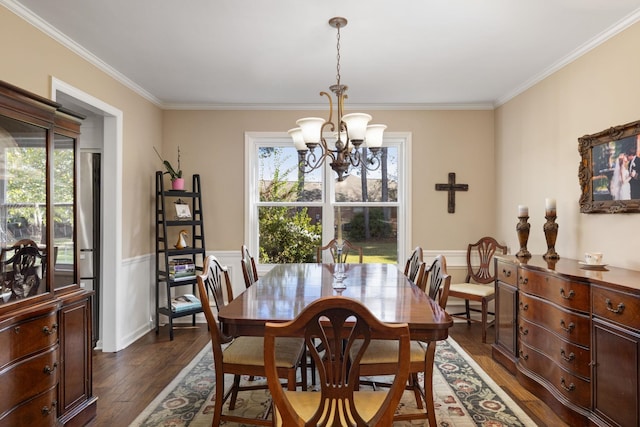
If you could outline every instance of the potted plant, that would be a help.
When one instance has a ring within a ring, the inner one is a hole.
[[[178,145],[177,169],[174,169],[170,162],[162,158],[156,148],[154,146],[154,150],[162,162],[165,168],[164,174],[169,174],[172,186],[172,190],[184,190],[184,180],[182,177],[182,171],[180,167],[180,149]]]

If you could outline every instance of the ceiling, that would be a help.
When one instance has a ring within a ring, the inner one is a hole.
[[[640,19],[640,0],[305,0],[103,0],[18,0],[0,0],[6,6],[163,108],[301,109],[326,108],[326,100],[318,94],[336,82],[336,31],[327,24],[334,15],[348,18],[348,25],[341,30],[341,82],[349,86],[347,107],[388,108],[494,108]]]

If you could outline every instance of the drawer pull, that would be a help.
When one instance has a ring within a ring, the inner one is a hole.
[[[567,362],[570,362],[574,360],[575,358],[575,354],[572,352],[570,353],[568,357],[567,357],[565,352],[564,349],[561,349],[560,353],[562,358]]]
[[[504,276],[508,278],[509,277],[511,276],[511,271],[506,269],[503,269],[502,272]]]
[[[528,328],[523,328],[525,327],[520,326],[520,328],[519,328],[522,335],[528,335],[529,331]]]
[[[561,320],[560,323],[560,328],[564,330],[565,332],[570,333],[571,333],[574,328],[575,330],[575,324],[572,322],[569,323],[568,328],[566,325],[564,320]]]
[[[526,354],[521,350],[519,352],[520,358],[526,361],[527,359],[528,361],[528,355]]]
[[[622,311],[623,313],[625,307],[624,303],[620,302],[615,310],[614,307],[613,309],[611,300],[608,298],[606,298],[606,305],[607,310],[616,314],[622,314]]]
[[[520,306],[521,310],[525,311],[528,310],[528,304],[520,302]]]
[[[520,280],[520,284],[523,285],[527,285],[528,283],[528,278],[526,277],[521,277]]]
[[[14,329],[14,333],[17,334],[21,333],[20,332],[20,326],[16,326]]]
[[[56,369],[58,365],[57,362],[53,362],[53,367],[51,367],[48,365],[45,366],[43,370],[44,373],[51,376]]]
[[[567,295],[565,295],[565,291],[564,288],[561,288],[560,290],[560,294],[562,298],[567,299],[571,299],[575,296],[575,292],[574,290],[570,290],[567,297]]]
[[[42,407],[41,411],[42,415],[46,416],[51,414],[55,409],[57,405],[57,401],[54,400],[51,405],[51,407],[46,407],[48,406]]]
[[[561,387],[568,392],[571,392],[575,390],[575,388],[576,388],[574,383],[569,384],[569,386],[567,386],[564,378],[561,378]]]
[[[54,334],[57,330],[58,329],[58,325],[54,323],[51,327],[51,330],[48,326],[44,326],[42,330],[43,334],[46,335],[50,335]]]

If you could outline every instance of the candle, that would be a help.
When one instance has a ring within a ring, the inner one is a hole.
[[[524,217],[529,215],[528,211],[528,207],[524,205],[518,205],[518,217]]]
[[[342,245],[343,243],[342,233],[341,220],[341,212],[340,207],[338,207],[337,212],[337,241],[338,245]]]
[[[546,214],[549,215],[556,215],[556,200],[553,198],[546,198],[545,201],[545,206]]]

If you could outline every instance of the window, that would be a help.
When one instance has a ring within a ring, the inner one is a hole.
[[[287,133],[247,133],[245,139],[247,160],[246,179],[247,209],[245,233],[247,244],[260,264],[295,262],[315,262],[317,247],[337,237],[340,229],[343,238],[364,249],[364,262],[396,263],[405,257],[405,244],[409,229],[408,215],[410,211],[407,158],[410,147],[410,133],[395,133],[387,135],[380,155],[381,165],[376,171],[351,170],[349,176],[342,182],[337,182],[335,172],[326,164],[309,174],[301,174],[297,169],[298,155]]]

